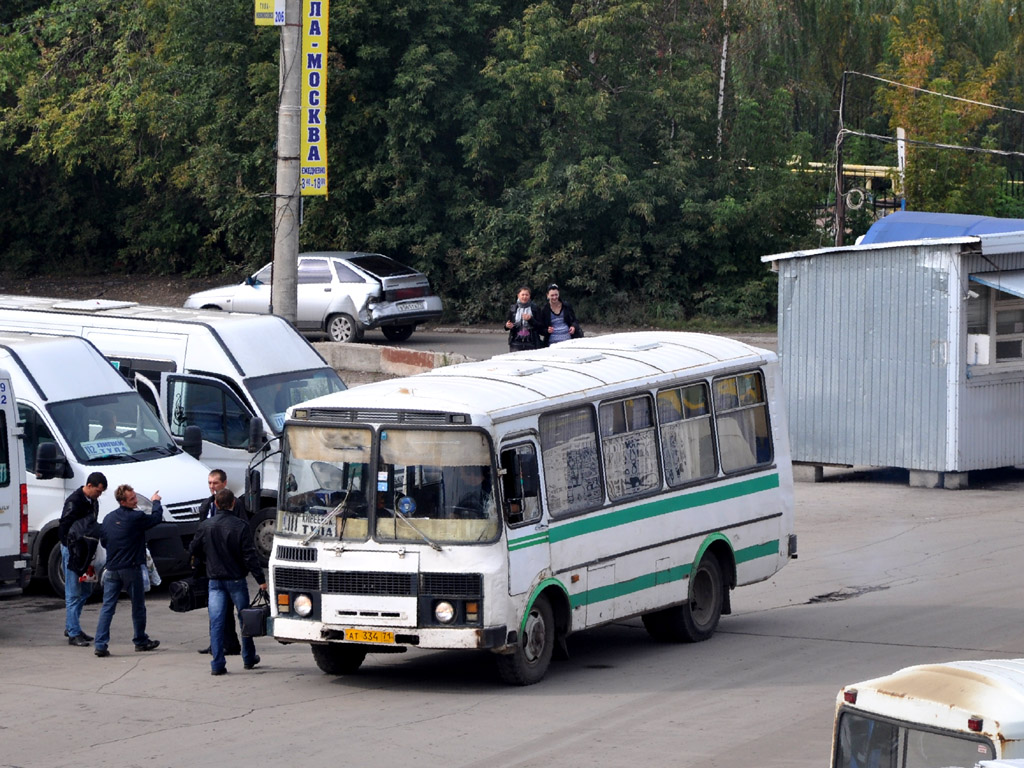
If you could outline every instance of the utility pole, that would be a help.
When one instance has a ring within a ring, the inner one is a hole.
[[[271,311],[295,325],[297,317],[297,260],[299,247],[300,207],[299,173],[300,137],[299,133],[301,66],[301,0],[286,0],[286,21],[281,29],[276,188],[274,220],[274,249],[271,294]]]

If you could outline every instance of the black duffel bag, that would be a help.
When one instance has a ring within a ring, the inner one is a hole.
[[[170,583],[168,590],[170,597],[170,610],[177,612],[185,612],[208,607],[208,580],[204,578],[190,577],[185,579]]]
[[[241,636],[246,637],[261,637],[267,634],[266,624],[270,614],[270,603],[268,591],[260,589],[252,601],[249,607],[240,610],[240,616]]]

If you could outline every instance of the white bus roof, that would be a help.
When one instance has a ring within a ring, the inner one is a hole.
[[[572,340],[545,349],[504,354],[487,360],[439,368],[419,375],[367,384],[303,403],[300,407],[321,408],[382,408],[411,411],[489,413],[492,419],[521,414],[534,405],[545,408],[557,406],[559,400],[615,391],[639,380],[676,379],[683,371],[697,376],[730,368],[751,367],[776,360],[776,353],[727,338],[703,334],[675,332],[631,332]]]
[[[125,329],[125,320],[132,321],[131,328],[151,327],[156,331],[182,331],[183,327],[194,327],[196,331],[209,333],[224,350],[240,376],[257,376],[288,370],[304,370],[326,366],[325,360],[283,318],[274,315],[224,312],[218,311],[141,305],[134,302],[99,299],[73,300],[44,297],[8,295],[0,295],[0,310],[28,311],[64,317],[69,323],[82,322],[90,327]],[[93,318],[84,322],[81,317]]]
[[[0,331],[0,364],[13,373],[20,373],[19,382],[23,379],[34,388],[41,400],[52,402],[132,390],[121,376],[90,342],[78,337],[50,336],[13,332]],[[25,395],[24,386],[18,386],[16,391]]]
[[[961,661],[907,667],[892,674],[845,687],[837,699],[842,702],[846,691],[855,689],[857,693],[855,708],[899,720],[956,731],[966,731],[968,718],[983,718],[983,733],[997,743],[1024,739],[1024,659]]]

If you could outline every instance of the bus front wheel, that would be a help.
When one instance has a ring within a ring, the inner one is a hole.
[[[357,671],[365,659],[366,651],[356,646],[348,645],[329,644],[327,645],[312,645],[312,654],[317,665],[324,673],[332,675],[340,675],[351,674]]]
[[[527,616],[522,634],[519,638],[514,651],[510,654],[495,656],[499,674],[504,682],[516,685],[529,685],[539,682],[545,675],[552,658],[555,641],[555,627],[553,611],[546,597],[542,595],[536,599]]]
[[[667,642],[698,642],[706,640],[714,634],[720,619],[724,603],[725,587],[720,564],[712,554],[706,554],[690,575],[688,601],[684,604],[644,615],[642,620],[649,634],[656,640]]]

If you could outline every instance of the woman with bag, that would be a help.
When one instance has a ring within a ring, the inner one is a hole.
[[[548,345],[576,338],[581,338],[583,334],[571,305],[566,302],[561,301],[559,285],[552,283],[548,288],[547,294],[548,304],[540,313],[539,323],[545,330]]]
[[[510,352],[525,350],[532,350],[542,346],[541,338],[543,326],[538,321],[539,310],[531,300],[532,291],[528,286],[521,286],[517,293],[517,302],[511,305],[507,313],[505,327],[509,332],[509,348]]]

